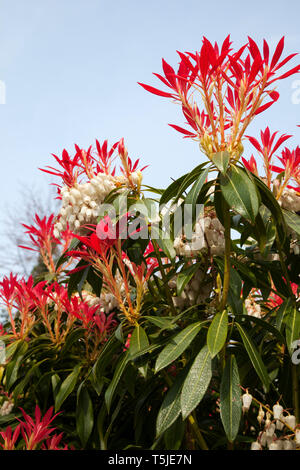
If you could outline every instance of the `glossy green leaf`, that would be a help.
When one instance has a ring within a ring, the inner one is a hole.
[[[270,379],[266,368],[260,355],[255,345],[244,328],[238,323],[235,323],[238,329],[242,339],[244,345],[249,357],[256,372],[260,379],[268,392],[270,384]]]
[[[254,222],[259,210],[260,202],[259,194],[254,183],[245,171],[238,167],[232,166],[225,175],[220,175],[220,184],[222,193],[229,207],[231,208],[245,218],[253,222]]]
[[[163,433],[176,421],[179,416],[181,412],[181,400],[180,393],[183,383],[187,374],[181,372],[176,378],[174,384],[170,388],[164,398],[157,417],[156,426],[156,433],[158,437]]]
[[[223,374],[220,389],[220,410],[221,420],[226,434],[229,441],[233,442],[237,435],[239,428],[242,411],[242,405],[240,383],[239,373],[235,357],[232,355],[227,359]]]
[[[183,419],[185,419],[199,404],[205,394],[211,380],[212,374],[211,356],[207,346],[204,346],[198,354],[195,359],[184,382],[181,394],[181,407]]]
[[[226,171],[227,170],[230,158],[230,153],[227,151],[221,151],[214,154],[213,153],[212,160],[213,162],[216,166],[220,172],[224,174]]]
[[[116,389],[128,364],[129,362],[129,357],[128,350],[127,352],[123,354],[120,358],[118,363],[115,369],[114,375],[111,382],[108,387],[105,393],[105,401],[107,408],[107,409],[109,413]]]
[[[130,343],[129,354],[133,356],[149,346],[149,342],[148,337],[144,329],[139,325],[134,329],[134,330],[130,339]],[[146,365],[144,366],[139,368],[139,370],[144,377],[146,377],[147,373],[147,367]]]
[[[203,186],[207,178],[209,169],[207,167],[200,175],[193,185],[191,189],[188,193],[185,200],[185,204],[191,204],[193,208],[193,213],[197,202],[198,197]]]
[[[73,391],[75,387],[81,368],[81,364],[77,364],[73,370],[66,378],[62,383],[58,392],[55,398],[55,412],[57,412],[61,407],[64,402],[67,398]]]
[[[207,344],[212,358],[216,356],[223,347],[225,343],[227,337],[228,325],[228,314],[226,310],[221,313],[217,313],[214,317],[210,326],[208,330],[207,337]]]
[[[93,428],[94,422],[93,406],[87,387],[82,383],[78,389],[77,394],[76,419],[76,429],[80,439],[84,448],[91,434]]]
[[[176,283],[177,291],[177,295],[180,296],[182,292],[188,283],[193,277],[195,273],[199,270],[199,263],[196,263],[191,266],[190,266],[186,269],[184,269],[178,274]]]
[[[292,230],[296,232],[299,237],[300,235],[300,216],[297,214],[293,212],[286,210],[283,209],[283,211],[284,219],[286,223]]]
[[[288,313],[285,321],[286,323],[286,337],[287,345],[290,355],[292,355],[294,351],[293,343],[298,340],[300,339],[300,312],[296,307],[295,305],[291,305],[289,313]]]
[[[156,360],[155,369],[156,374],[160,370],[164,368],[177,359],[185,350],[187,348],[198,333],[201,327],[201,322],[197,322],[188,326],[174,337],[170,341],[167,345],[161,352]]]

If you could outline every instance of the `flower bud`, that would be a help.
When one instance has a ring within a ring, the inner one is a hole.
[[[251,445],[251,450],[262,450],[262,448],[259,442],[255,441],[256,442],[252,442]]]
[[[252,395],[247,392],[242,396],[243,404],[243,411],[246,412],[249,410],[252,400]]]
[[[284,420],[287,426],[293,429],[295,429],[296,425],[296,419],[294,415],[289,415],[285,417]]]
[[[283,407],[277,403],[273,407],[273,411],[274,419],[276,420],[280,419],[281,415],[283,411]]]

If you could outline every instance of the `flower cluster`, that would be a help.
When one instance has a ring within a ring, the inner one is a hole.
[[[257,419],[259,426],[263,428],[259,432],[258,439],[251,444],[251,450],[292,450],[300,447],[300,430],[297,425],[295,416],[285,412],[282,406],[277,402],[272,408],[259,404]],[[244,413],[248,412],[252,402],[253,396],[247,392],[242,396],[243,402],[243,409]]]
[[[123,188],[139,191],[142,179],[142,171],[145,167],[138,171],[139,159],[133,163],[129,156],[124,144],[124,140],[122,139],[110,148],[109,150],[107,140],[101,145],[96,139],[96,148],[94,152],[91,146],[86,152],[75,145],[76,154],[72,158],[65,149],[61,159],[54,155],[62,170],[57,170],[52,167],[42,170],[53,175],[58,176],[62,179],[63,186],[58,185],[59,198],[62,200],[62,206],[54,228],[54,237],[59,238],[60,234],[69,228],[73,232],[79,233],[81,228],[89,224],[95,224],[98,218],[102,213],[101,206],[108,194],[114,190]],[[120,168],[121,172],[120,176],[115,176],[116,168],[112,166],[113,162],[116,157],[115,152],[117,150],[121,165]]]
[[[6,416],[10,414],[14,407],[14,402],[10,400],[5,400],[3,404],[1,405],[0,410],[0,416]]]
[[[215,211],[207,211],[204,216],[200,216],[197,220],[195,226],[195,230],[190,241],[186,239],[185,235],[177,236],[174,241],[174,247],[177,254],[182,256],[191,257],[196,257],[199,253],[204,252],[208,253],[211,256],[219,256],[223,254],[225,247],[224,228],[216,215]]]
[[[205,273],[200,269],[194,274],[192,279],[187,283],[180,296],[174,295],[172,298],[174,306],[182,310],[183,309],[198,304],[203,304],[210,299],[213,288],[213,282],[212,278]],[[177,276],[169,280],[169,287],[175,292],[177,285]]]

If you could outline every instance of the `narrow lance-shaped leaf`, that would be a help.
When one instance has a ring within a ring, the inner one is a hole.
[[[77,381],[77,379],[79,375],[81,367],[81,365],[77,364],[74,369],[66,378],[62,383],[60,388],[56,396],[55,401],[55,412],[57,412],[61,407],[63,403],[66,399],[72,392],[73,391]]]
[[[211,380],[212,374],[211,357],[207,346],[204,346],[196,357],[184,383],[181,394],[181,407],[183,419],[185,419],[198,405],[201,401],[208,387]]]
[[[132,354],[133,356],[149,346],[149,341],[146,333],[144,329],[139,325],[134,329],[134,330],[130,339],[130,346],[129,351],[130,355]],[[147,373],[147,367],[146,365],[144,366],[139,368],[139,370],[144,377],[146,377]]]
[[[200,264],[196,263],[186,269],[183,270],[178,274],[176,283],[177,291],[177,295],[180,296],[183,290],[188,283],[193,277],[196,272],[197,272],[199,268],[199,265]]]
[[[197,322],[188,326],[182,331],[175,336],[175,337],[171,339],[169,344],[163,349],[157,358],[155,368],[155,373],[167,366],[172,362],[176,360],[185,350],[187,348],[198,333],[201,327],[201,322]]]
[[[287,345],[290,355],[293,355],[295,342],[296,341],[300,339],[300,313],[298,309],[293,305],[291,307],[286,319],[286,337]]]
[[[217,313],[214,317],[210,326],[208,330],[207,337],[207,344],[212,358],[215,357],[224,345],[227,337],[228,325],[228,315],[226,309],[221,313]]]
[[[156,433],[158,437],[169,428],[176,420],[179,416],[181,412],[181,403],[180,392],[186,375],[183,370],[176,378],[174,383],[168,391],[163,401],[161,406],[157,417],[156,428]]]
[[[115,369],[115,372],[111,382],[106,391],[105,396],[105,400],[108,412],[110,411],[111,404],[117,387],[126,368],[128,364],[129,359],[129,355],[127,351],[120,359]]]
[[[283,209],[284,220],[289,227],[296,232],[299,237],[300,235],[300,216],[297,214],[293,212],[286,210]]]
[[[257,349],[253,342],[246,331],[239,323],[235,323],[238,329],[242,339],[244,345],[246,350],[255,370],[265,387],[268,392],[270,383],[270,378],[269,378],[267,370]]]
[[[241,392],[239,374],[235,357],[232,355],[227,359],[223,374],[220,389],[220,413],[223,426],[228,439],[231,443],[234,441],[238,433],[242,410]]]
[[[257,216],[260,204],[260,197],[255,185],[246,172],[240,168],[232,166],[225,175],[220,174],[220,184],[222,193],[229,207],[247,219],[254,223],[256,216]]]
[[[78,389],[77,394],[76,419],[76,426],[77,432],[79,436],[83,447],[85,446],[91,434],[93,428],[94,422],[93,407],[92,403],[87,387],[82,383]]]

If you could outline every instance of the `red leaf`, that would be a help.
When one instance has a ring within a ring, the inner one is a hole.
[[[246,136],[254,147],[260,152],[262,152],[262,149],[259,143],[255,138],[250,136]]]
[[[147,91],[156,95],[164,97],[173,98],[175,96],[169,93],[164,92],[153,87],[139,82],[137,83],[144,88]]]
[[[172,86],[174,88],[176,88],[176,84],[175,73],[174,69],[163,59],[162,60],[162,66],[166,77],[169,82]]]
[[[275,65],[276,65],[278,61],[281,56],[284,46],[284,37],[282,37],[278,43],[272,59],[270,69],[272,70]]]
[[[196,136],[198,134],[195,134],[179,126],[171,124],[168,125],[173,128],[177,131],[184,134],[184,135],[192,137]]]

